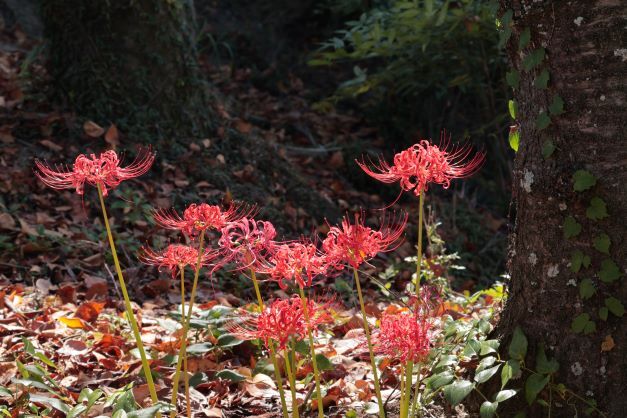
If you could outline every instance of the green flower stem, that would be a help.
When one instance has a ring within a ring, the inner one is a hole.
[[[400,404],[399,402],[400,408],[399,417],[403,417],[405,413],[405,402],[404,400],[406,395],[405,386],[405,381],[406,381],[405,377],[406,373],[405,372],[407,368],[407,364],[403,364],[405,365],[401,365],[401,371],[402,371],[399,377],[400,381]]]
[[[312,359],[312,363],[317,395],[317,400],[318,418],[324,418],[324,413],[323,411],[324,407],[322,401],[320,378],[319,370],[318,369],[313,337],[312,332],[310,325],[310,320],[307,303],[303,288],[299,286],[300,295],[303,307],[303,311],[305,319],[307,326],[308,336],[310,348]]]
[[[286,371],[287,375],[290,385],[291,394],[292,398],[292,418],[299,418],[298,405],[296,395],[295,382],[294,373],[292,372],[291,361],[289,354],[289,347],[285,349],[285,354],[284,359],[285,357]]]
[[[111,231],[105,206],[103,194],[99,184],[97,187],[104,221],[116,271],[119,282],[124,299],[126,309],[126,313],[134,336],[141,359],[143,371],[148,385],[151,398],[154,404],[158,403],[158,399],[150,368],[143,344],[137,322],[135,318],[131,304],[118,258],[113,236]]]
[[[415,389],[414,397],[411,410],[411,415],[412,417],[417,416],[421,416],[421,408],[419,400],[419,388],[422,380],[421,377],[421,365],[422,364],[418,363],[418,371],[416,384]]]
[[[279,392],[282,407],[283,417],[285,418],[289,418],[282,381],[273,340],[269,338],[268,342],[268,346],[273,364],[275,378]],[[263,301],[256,276],[255,272],[251,267],[250,271],[260,310],[263,311],[264,307]]]
[[[188,360],[186,350],[182,353],[183,359],[183,366],[182,370],[184,378],[184,386],[186,401],[186,408],[187,416],[191,418],[191,403],[189,395],[189,387],[188,364]],[[181,320],[184,330],[185,328],[186,317],[185,314],[185,295],[184,272],[184,266],[179,266],[180,272],[181,304]],[[187,346],[187,332],[184,332],[182,344],[183,345]]]
[[[353,273],[358,293],[358,297],[363,320],[363,324],[369,350],[371,365],[373,373],[375,390],[377,399],[380,418],[385,418],[385,413],[381,393],[378,375],[373,348],[371,340],[369,324],[368,323],[358,274],[357,269],[353,267]]]
[[[420,283],[421,273],[422,251],[422,240],[424,205],[424,191],[420,193],[419,202],[419,210],[418,231],[417,254],[416,279],[416,311],[418,310],[420,302]],[[412,407],[412,411],[418,412],[418,404],[420,381],[417,379]],[[408,398],[410,397],[411,391],[411,385],[409,385],[408,392]],[[410,368],[413,372],[413,361]],[[418,376],[420,376],[420,369],[418,372]]]
[[[173,390],[171,399],[171,403],[176,408],[170,414],[170,418],[175,418],[178,393],[178,389],[182,364],[184,357],[186,360],[187,336],[197,289],[199,274],[201,266],[202,256],[204,249],[204,243],[205,231],[203,230],[200,235],[199,241],[198,256],[196,264],[193,284],[186,316],[183,308],[181,312],[182,316],[183,335],[179,351],[175,373],[173,380]]]
[[[405,393],[403,397],[403,401],[401,405],[400,414],[400,418],[407,418],[409,415],[409,407],[411,395],[412,382],[413,366],[413,361],[408,360],[405,365],[403,369],[402,369],[405,375],[404,381],[405,381]]]

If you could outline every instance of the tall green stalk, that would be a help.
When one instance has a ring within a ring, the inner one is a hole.
[[[187,336],[197,289],[200,268],[201,268],[202,255],[204,250],[204,243],[205,231],[203,230],[200,235],[197,261],[196,263],[194,277],[187,314],[182,309],[182,317],[183,335],[180,348],[178,354],[177,364],[173,381],[173,390],[171,399],[171,403],[176,408],[170,414],[170,418],[175,418],[178,393],[178,388],[183,360],[186,356],[187,340]],[[188,390],[186,387],[186,403],[189,403]]]
[[[370,330],[368,322],[360,284],[357,269],[353,267],[354,278],[358,293],[358,297],[363,320],[363,324],[368,346],[372,370],[374,379],[375,391],[377,399],[380,418],[385,418],[385,413],[381,393],[378,375],[373,348],[371,340]]]
[[[285,351],[285,356],[284,356],[286,368],[286,373],[289,381],[292,399],[292,418],[299,418],[298,404],[296,396],[295,379],[294,374],[296,370],[292,371],[291,361],[289,353],[289,344]]]
[[[289,418],[285,396],[283,388],[281,375],[278,367],[278,363],[275,349],[273,340],[269,338],[268,342],[268,346],[270,353],[271,359],[273,363],[275,378],[279,392],[281,403],[283,415],[284,418]],[[264,303],[260,291],[255,271],[251,268],[250,270],[251,276],[258,301],[259,308],[263,313],[264,307]]]
[[[419,211],[418,232],[417,255],[416,285],[416,304],[415,308],[417,313],[420,306],[420,284],[421,272],[422,250],[422,235],[423,227],[424,205],[424,191],[420,193],[419,202]],[[420,381],[420,367],[418,370],[418,374],[412,406],[412,414],[418,411],[418,404]],[[413,361],[412,363],[412,372],[413,370]],[[408,394],[411,393],[409,389]]]
[[[189,387],[188,364],[188,360],[186,350],[182,352],[183,360],[183,364],[182,371],[184,378],[184,385],[186,401],[186,412],[188,417],[191,417],[191,403],[189,395]],[[186,321],[185,316],[185,295],[184,272],[184,266],[180,266],[180,279],[181,301],[181,320],[183,323]],[[181,344],[187,346],[187,334],[185,331],[182,337],[183,340]],[[184,325],[182,329],[185,329]]]
[[[307,324],[308,337],[312,359],[312,363],[316,388],[317,396],[317,400],[318,418],[324,418],[324,406],[322,402],[321,386],[320,381],[320,376],[317,364],[316,354],[315,352],[314,341],[310,324],[310,318],[306,299],[303,288],[299,286],[300,295],[303,308],[304,317]]]
[[[151,398],[154,404],[158,403],[158,399],[155,386],[148,361],[143,344],[137,322],[134,315],[124,279],[118,258],[116,249],[112,233],[110,227],[101,187],[98,183],[97,188],[106,230],[118,279],[125,303],[126,312],[137,346],[140,356],[143,370],[148,386]]]

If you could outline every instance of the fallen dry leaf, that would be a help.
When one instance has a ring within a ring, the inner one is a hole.
[[[601,345],[601,351],[605,352],[610,351],[615,347],[615,343],[611,335],[607,335]]]
[[[78,318],[88,322],[94,322],[98,317],[105,305],[104,303],[92,301],[88,301],[80,305],[74,315],[75,318]]]
[[[84,329],[86,328],[86,324],[79,318],[60,317],[59,321],[70,328],[77,329]]]
[[[103,128],[92,121],[86,121],[83,126],[83,130],[88,136],[93,138],[97,138],[103,135],[105,131],[104,132],[104,128]]]

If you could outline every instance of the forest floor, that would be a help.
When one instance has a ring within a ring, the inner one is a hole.
[[[0,53],[0,193],[0,406],[6,406],[11,416],[62,416],[86,401],[78,397],[84,388],[102,390],[87,416],[112,415],[116,409],[136,408],[128,399],[130,392],[140,408],[149,402],[147,387],[141,376],[141,365],[127,323],[94,193],[81,198],[70,191],[59,192],[44,188],[33,174],[33,157],[45,156],[52,163],[69,162],[84,148],[124,147],[125,135],[114,127],[88,122],[77,134],[74,115],[51,105],[36,87],[47,78],[45,70],[33,57],[32,51],[40,46],[16,32],[2,35]],[[280,84],[278,94],[258,89],[250,83],[250,70],[214,66],[209,76],[225,98],[222,119],[226,127],[270,142],[284,162],[342,213],[387,205],[378,193],[356,189],[347,177],[354,164],[343,151],[352,143],[365,141],[376,147],[384,144],[377,131],[356,114],[333,112],[322,114],[311,107],[303,80],[293,75]],[[153,207],[166,208],[180,201],[172,197],[183,189],[185,200],[232,198],[231,192],[202,181],[190,183],[192,166],[168,161],[167,151],[157,150],[164,155],[155,173],[130,182],[112,194],[110,212],[126,278],[141,326],[142,338],[151,351],[161,400],[169,400],[175,359],[180,340],[180,294],[166,274],[140,264],[135,255],[141,244],[164,244],[173,237],[156,231],[149,213]],[[248,342],[221,342],[222,327],[235,310],[255,300],[247,278],[223,273],[216,282],[202,281],[192,328],[189,367],[193,416],[214,417],[277,416],[279,394],[256,344]],[[351,279],[340,276],[319,284],[338,293],[334,325],[318,337],[316,348],[328,361],[323,376],[326,393],[323,402],[330,417],[357,416],[372,412],[372,375]],[[492,323],[503,293],[476,292],[478,282],[472,270],[458,278],[451,273],[456,261],[435,239],[456,240],[463,232],[453,226],[429,235],[432,243],[425,267],[445,292],[440,309],[441,327],[451,323]],[[406,242],[391,254],[381,256],[362,273],[373,278],[366,285],[367,310],[374,325],[383,312],[403,309],[404,286],[411,276],[414,232],[409,233]],[[322,218],[315,218],[283,187],[282,179],[277,177],[273,195],[262,203],[288,218],[282,233],[293,240],[303,229],[323,233],[329,228]],[[298,353],[297,388],[303,414],[313,413],[311,363]],[[393,412],[398,401],[398,364],[385,361],[380,364],[384,396]],[[477,210],[475,215],[489,235],[504,237],[505,220]],[[461,407],[430,405],[423,416],[467,416]],[[241,183],[255,183],[255,167],[245,164],[233,167],[230,174]],[[180,162],[220,141],[219,136],[190,142],[188,152],[177,158]],[[443,204],[435,196],[427,223],[434,226]],[[416,202],[404,199],[398,206],[408,211],[411,219],[417,219]],[[270,297],[286,296],[275,284],[263,283],[264,293]],[[222,155],[212,155],[209,164],[229,166]],[[478,365],[468,360],[456,371],[461,375]],[[473,251],[473,241],[466,235],[467,250]],[[425,366],[424,377],[432,372]]]

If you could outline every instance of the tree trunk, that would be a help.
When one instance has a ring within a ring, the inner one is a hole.
[[[514,90],[520,135],[520,144],[515,163],[513,191],[516,217],[510,250],[510,295],[495,333],[503,338],[505,348],[516,326],[520,327],[530,342],[525,365],[534,371],[538,344],[543,344],[548,354],[559,362],[559,371],[553,378],[582,397],[594,399],[602,412],[612,417],[623,417],[627,410],[627,398],[623,395],[627,374],[625,351],[627,335],[621,307],[627,301],[627,290],[623,278],[625,270],[626,171],[625,120],[627,98],[624,84],[627,38],[624,28],[627,11],[624,2],[617,0],[524,1],[518,0],[500,0],[503,30],[511,29],[512,34],[507,44],[509,59],[521,78]],[[551,416],[573,416],[575,404],[581,415],[586,406],[580,401],[563,399],[553,391],[551,399],[546,388],[538,397],[552,403]],[[527,416],[547,416],[548,411],[535,402]],[[511,412],[527,406],[521,395],[522,402],[510,401],[502,405]],[[564,101],[562,114],[558,97]],[[520,379],[516,387],[525,387]],[[514,72],[510,80],[516,85]],[[508,22],[509,10],[514,17]]]
[[[182,137],[206,135],[211,127],[211,117],[208,113],[208,94],[198,70],[195,44],[193,0],[118,0],[113,2],[104,0],[85,1],[81,0],[43,0],[42,9],[46,36],[49,41],[50,69],[55,85],[55,95],[67,101],[71,108],[81,116],[103,124],[114,122],[127,133],[154,138],[172,136]]]

